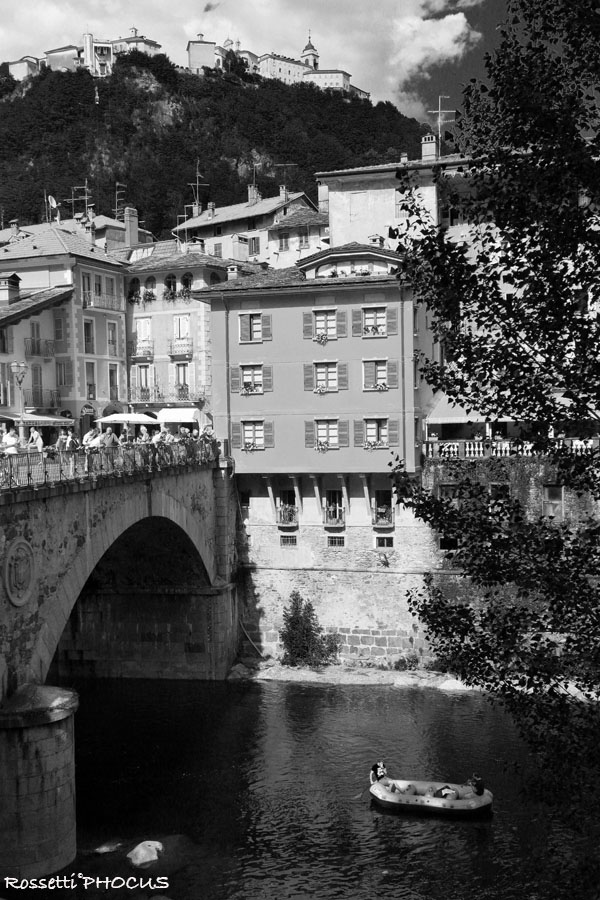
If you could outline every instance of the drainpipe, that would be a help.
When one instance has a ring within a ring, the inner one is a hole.
[[[230,373],[229,323],[230,311],[226,301],[225,302],[223,291],[220,294],[225,313],[225,339],[226,391],[226,421],[228,448],[228,456],[232,458],[232,438],[231,415]]]

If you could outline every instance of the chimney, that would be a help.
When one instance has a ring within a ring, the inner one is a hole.
[[[94,221],[95,215],[95,205],[93,204],[89,204],[87,208],[87,212],[90,222]]]
[[[11,232],[10,238],[13,240],[18,238],[19,232],[19,223],[18,219],[14,219],[9,222],[10,226]]]
[[[227,279],[228,281],[232,280],[237,279],[239,274],[240,268],[238,265],[234,264],[227,267]]]
[[[203,41],[204,37],[204,34],[202,33],[198,33],[197,36],[198,41]]]
[[[262,198],[257,186],[254,184],[248,184],[248,204],[254,204],[260,201]]]
[[[286,202],[288,201],[289,197],[287,186],[285,184],[279,186],[279,193],[280,199]]]
[[[209,219],[213,219],[215,214],[216,206],[217,205],[213,202],[209,202],[208,205],[207,210],[207,214]]]
[[[136,209],[132,207],[125,207],[124,212],[125,236],[125,246],[130,248],[139,243],[138,222],[138,214]]]
[[[84,224],[84,228],[85,236],[86,240],[93,246],[95,246],[95,226],[93,222],[88,219]]]
[[[192,205],[192,217],[197,217],[201,215],[202,211],[202,203],[196,203]]]
[[[433,161],[437,159],[439,155],[438,140],[434,134],[427,134],[422,137],[422,161]]]
[[[382,235],[375,234],[368,237],[369,244],[373,246],[383,248],[385,241]]]
[[[5,309],[12,303],[20,299],[20,295],[19,288],[21,279],[15,272],[9,275],[5,274],[0,274],[0,308]]]

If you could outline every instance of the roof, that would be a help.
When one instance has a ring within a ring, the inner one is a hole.
[[[304,192],[293,192],[285,199],[278,195],[274,197],[262,199],[254,202],[245,201],[245,202],[214,209],[214,211],[206,210],[199,215],[191,218],[174,229],[178,232],[206,226],[211,226],[237,220],[252,218],[273,213],[279,209],[301,198],[306,199],[310,203]]]
[[[31,235],[36,234],[52,225],[66,231],[70,231],[81,236],[81,230],[75,218],[63,219],[60,223],[41,223],[26,225],[18,225],[17,240],[22,240]],[[94,217],[93,221],[97,231],[110,227],[125,231],[125,222],[100,214]],[[13,237],[13,229],[9,227],[0,230],[0,247],[4,244],[10,242]],[[152,234],[145,229],[138,227],[138,231],[147,234]]]
[[[186,252],[180,250],[181,244],[176,240],[158,241],[153,244],[143,244],[133,248],[127,248],[117,251],[113,254],[127,265],[128,273],[133,274],[140,272],[163,271],[169,269],[177,270],[203,267],[203,266],[225,270],[231,265],[238,265],[242,271],[253,273],[259,270],[260,264],[213,256],[193,249],[197,245],[190,243]],[[132,251],[141,250],[144,254],[133,262],[128,263],[128,258]],[[152,251],[147,253],[142,251]]]
[[[53,225],[48,225],[37,230],[30,236],[19,241],[0,247],[0,266],[9,260],[26,259],[57,256],[67,254],[78,256],[115,266],[122,265],[115,258],[108,255],[104,248],[94,246],[83,237],[59,226]]]
[[[302,271],[294,265],[293,267],[278,269],[270,269],[256,275],[246,277],[242,276],[227,281],[198,291],[193,291],[192,295],[199,299],[206,291],[217,292],[251,291],[256,290],[267,291],[302,286],[306,289],[329,289],[333,286],[343,285],[349,287],[359,284],[397,283],[396,276],[387,273],[377,274],[328,277],[307,279]]]
[[[479,422],[484,422],[489,418],[476,410],[469,411],[460,405],[454,403],[444,394],[439,394],[431,411],[427,414],[426,419],[429,425],[436,424],[461,424]],[[514,420],[506,417],[500,417],[497,421],[505,422]]]
[[[23,319],[39,313],[45,309],[58,305],[71,299],[73,295],[73,286],[61,286],[34,292],[28,295],[21,295],[20,299],[12,303],[6,308],[0,308],[0,327],[6,327],[16,323]]]
[[[403,255],[391,250],[379,247],[369,244],[363,244],[356,242],[351,242],[344,245],[329,247],[310,256],[305,257],[298,261],[297,265],[306,268],[314,263],[326,258],[336,259],[345,256],[363,255],[367,254],[373,256],[383,257],[396,262],[404,259]]]
[[[419,168],[429,168],[433,165],[449,165],[464,164],[469,163],[470,159],[459,154],[450,154],[432,159],[423,159],[403,161],[350,168],[338,170],[324,171],[315,173],[315,178],[350,176],[355,174],[374,173],[379,173],[384,174],[390,172],[395,173],[396,169],[406,168],[410,169]]]
[[[268,227],[269,231],[289,230],[291,228],[305,227],[310,225],[317,226],[328,226],[329,222],[329,218],[328,214],[307,208],[295,210],[291,213],[272,225]]]

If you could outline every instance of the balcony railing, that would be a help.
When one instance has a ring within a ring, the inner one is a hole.
[[[55,353],[54,341],[40,338],[33,338],[25,338],[25,358],[40,357],[47,359],[54,357]]]
[[[344,527],[345,523],[345,510],[343,507],[335,506],[328,506],[323,508],[323,522],[325,526],[334,527]]]
[[[185,358],[189,359],[192,358],[193,352],[193,338],[181,338],[179,339],[175,339],[169,342],[169,348],[168,352],[171,357]]]
[[[99,293],[95,293],[90,291],[83,291],[82,296],[84,308],[109,310],[114,311],[123,311],[123,302],[121,298],[115,295]]]
[[[61,395],[59,390],[46,390],[39,388],[33,388],[23,390],[24,405],[27,407],[44,408],[58,408],[61,404]]]
[[[188,385],[178,385],[172,384],[167,387],[157,387],[159,386],[129,388],[129,402],[135,403],[138,402],[165,402],[187,401],[196,402],[205,400],[205,389],[202,387],[195,388]]]
[[[390,528],[394,526],[395,514],[394,508],[390,506],[380,506],[372,509],[372,524],[374,527],[385,528]]]
[[[92,383],[88,383],[86,390],[86,396],[88,400],[95,400],[97,391],[96,390],[96,384]]]
[[[15,454],[6,454],[0,449],[0,491],[13,491],[19,488],[50,486],[65,482],[82,482],[91,481],[100,486],[104,478],[109,479],[132,475],[136,473],[153,474],[176,467],[206,465],[217,459],[219,450],[216,439],[201,435],[199,440],[176,441],[172,443],[146,444],[132,443],[113,448],[95,448],[90,450],[60,451],[50,446],[41,453],[22,450]]]
[[[298,524],[298,519],[299,511],[297,506],[288,504],[283,504],[276,508],[276,521],[279,526],[294,526]]]
[[[423,443],[423,452],[426,459],[476,459],[490,457],[535,456],[531,442],[503,439],[492,440],[430,440]],[[566,438],[556,442],[560,446],[568,448],[577,455],[583,455],[591,452],[599,447],[600,442],[599,438],[587,439]]]
[[[137,339],[139,340],[129,342],[128,347],[129,354],[132,359],[152,359],[154,355],[154,340],[148,339]]]

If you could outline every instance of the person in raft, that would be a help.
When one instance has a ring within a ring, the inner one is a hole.
[[[387,770],[384,762],[380,760],[372,766],[370,774],[370,780],[372,784],[379,782],[388,787],[393,784],[387,775]]]

